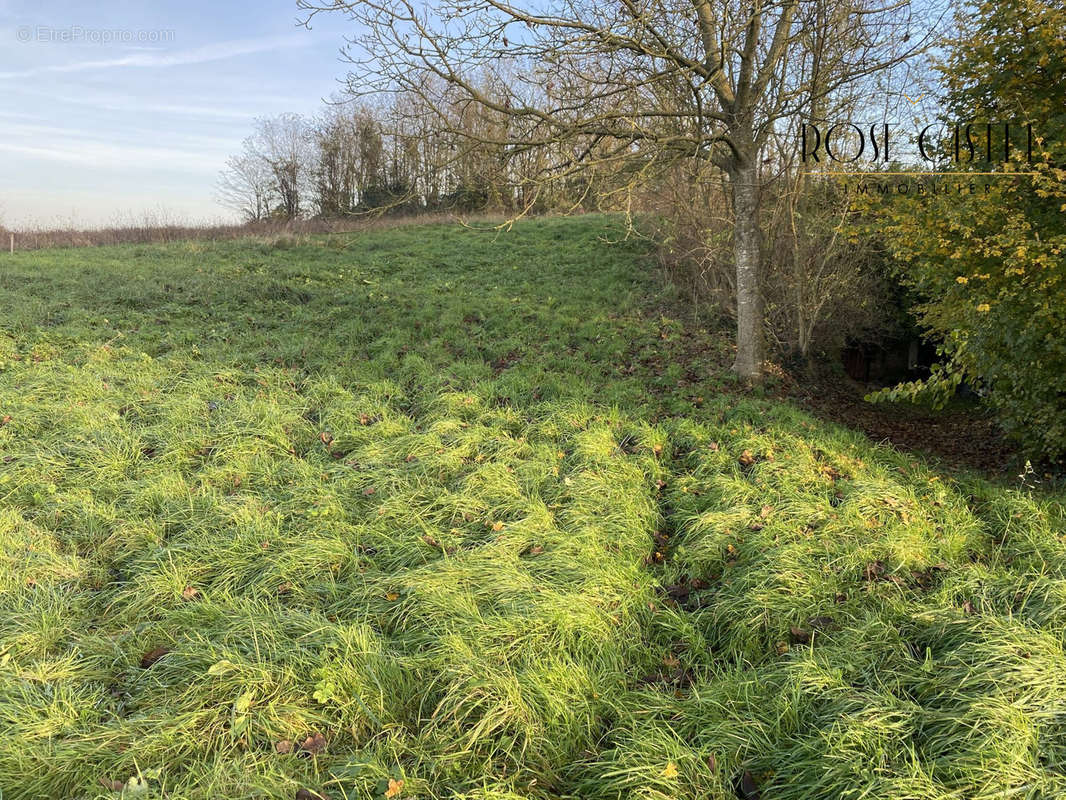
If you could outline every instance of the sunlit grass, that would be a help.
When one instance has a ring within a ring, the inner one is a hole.
[[[697,402],[677,384],[676,323],[646,312],[664,299],[638,247],[600,241],[619,235],[603,218],[531,222],[500,238],[437,225],[318,240],[280,249],[255,241],[16,254],[0,272],[5,315],[0,339],[0,622],[0,787],[12,798],[168,797],[296,797],[300,788],[348,798],[733,798],[757,787],[765,798],[1056,797],[1066,792],[1066,547],[1061,500],[993,486],[869,443],[785,405],[725,394],[728,340],[707,339]]]

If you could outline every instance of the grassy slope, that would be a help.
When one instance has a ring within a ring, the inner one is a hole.
[[[5,797],[115,797],[106,783],[145,780],[144,798],[293,797],[302,786],[338,797],[382,797],[390,779],[405,781],[396,798],[735,797],[743,775],[768,798],[1052,797],[1066,792],[1066,558],[1062,504],[947,474],[784,406],[723,394],[714,354],[701,364],[703,403],[673,389],[692,367],[669,358],[687,347],[676,323],[644,315],[657,290],[636,247],[601,243],[602,218],[529,222],[499,239],[439,225],[278,246],[249,242],[42,252],[6,258],[0,270],[0,418],[0,576],[0,781]],[[325,750],[308,754],[300,745],[318,732]]]

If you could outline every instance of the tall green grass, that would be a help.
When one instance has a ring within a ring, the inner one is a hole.
[[[8,798],[294,798],[301,789],[336,798],[737,798],[901,798],[1054,797],[1066,794],[1066,551],[1062,498],[998,487],[879,446],[783,405],[728,393],[728,340],[683,327],[648,310],[668,306],[643,253],[604,218],[528,222],[500,238],[439,225],[310,240],[283,248],[252,241],[16,254],[0,269],[0,419],[0,627],[0,786]]]

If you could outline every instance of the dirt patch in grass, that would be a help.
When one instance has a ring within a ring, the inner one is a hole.
[[[794,403],[816,417],[860,431],[875,443],[887,443],[904,450],[936,458],[948,467],[972,469],[998,479],[1013,479],[1025,462],[1014,443],[1003,434],[992,416],[975,401],[957,401],[941,412],[908,403],[869,403],[863,398],[873,388],[860,385],[845,375],[823,369],[816,373],[790,372],[773,363],[768,366],[764,385],[753,388],[738,382],[730,373],[734,352],[730,332],[703,327],[690,321],[689,311],[669,302],[648,310],[646,336],[632,341],[619,362],[618,373],[625,376],[642,376],[649,389],[659,394],[664,415],[685,415],[697,412],[715,394],[727,394],[745,398],[764,398]]]
[[[934,456],[951,468],[969,468],[998,478],[1014,478],[1020,466],[1018,448],[1001,431],[992,416],[975,402],[958,402],[943,411],[934,411],[910,404],[868,403],[863,398],[868,389],[844,377],[837,380],[820,379],[794,380],[788,395],[814,416],[859,430],[875,442],[886,442],[905,450]]]

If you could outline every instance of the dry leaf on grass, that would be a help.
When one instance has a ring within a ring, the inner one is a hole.
[[[171,651],[168,647],[162,646],[150,650],[144,653],[140,660],[140,666],[144,669],[149,668]]]
[[[321,732],[313,732],[306,737],[300,744],[300,750],[313,755],[317,755],[323,752],[326,748],[327,743],[325,738]]]

